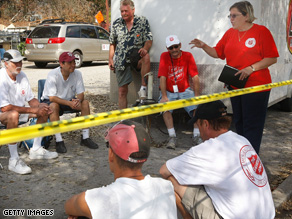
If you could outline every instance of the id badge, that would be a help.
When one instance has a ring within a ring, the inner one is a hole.
[[[173,89],[174,93],[177,93],[178,91],[178,86],[177,85],[173,85]]]

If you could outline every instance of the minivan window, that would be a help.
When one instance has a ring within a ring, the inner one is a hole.
[[[81,38],[95,38],[96,40],[97,36],[96,32],[93,26],[82,26],[81,29]]]
[[[58,37],[59,32],[61,27],[59,26],[46,26],[42,27],[37,27],[33,30],[29,36],[29,38],[54,38]]]
[[[68,26],[66,32],[66,37],[73,38],[80,38],[80,26]]]
[[[108,33],[104,30],[100,28],[97,28],[98,33],[99,37],[97,38],[102,39],[109,39],[109,37]]]

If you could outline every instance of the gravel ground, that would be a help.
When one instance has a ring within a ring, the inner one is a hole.
[[[103,135],[106,130],[111,124],[90,128],[92,139],[99,144],[99,149],[93,150],[83,147],[79,145],[81,133],[80,130],[62,134],[64,138],[68,151],[66,154],[61,154],[57,160],[39,161],[29,160],[27,151],[23,148],[19,148],[20,155],[33,170],[33,174],[22,176],[13,173],[7,170],[9,154],[8,150],[6,146],[0,147],[0,162],[4,168],[0,172],[0,218],[4,218],[3,213],[3,209],[25,209],[25,217],[14,217],[17,218],[43,218],[41,217],[27,217],[28,209],[51,209],[55,215],[49,218],[66,218],[63,207],[66,200],[74,194],[84,191],[84,190],[105,185],[113,181],[113,177],[109,170],[107,162],[107,149],[104,144]],[[260,155],[267,171],[272,189],[275,189],[285,178],[291,174],[292,166],[291,155],[292,157],[292,138],[291,134],[292,128],[292,113],[281,112],[277,105],[270,108],[269,107]],[[150,158],[143,168],[144,173],[154,176],[158,176],[158,171],[161,165],[167,160],[182,153],[188,149],[191,144],[191,127],[186,127],[185,123],[187,119],[184,115],[175,114],[174,118],[176,123],[175,125],[178,134],[179,144],[177,150],[168,150],[163,147],[165,141],[167,137],[162,117],[157,114],[144,118],[139,118],[138,121],[148,124],[151,129],[150,134],[153,141]],[[97,113],[104,112],[117,109],[117,105],[109,101],[108,97],[110,80],[108,67],[106,63],[93,63],[93,66],[82,67],[81,70],[86,88],[86,98],[90,100],[92,114]],[[46,78],[48,72],[56,66],[55,64],[49,64],[47,68],[43,69],[37,69],[32,63],[24,62],[23,70],[27,74],[34,92],[37,93],[37,79]],[[277,218],[292,218],[290,211],[278,211]],[[54,140],[49,149],[50,151],[55,149]],[[291,207],[291,203],[287,202],[286,210]]]

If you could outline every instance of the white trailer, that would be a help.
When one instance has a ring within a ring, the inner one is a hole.
[[[159,95],[159,83],[157,76],[160,56],[162,52],[166,51],[165,42],[166,36],[173,34],[178,35],[182,43],[182,50],[191,52],[195,58],[198,68],[202,94],[209,94],[217,92],[225,91],[223,83],[218,81],[219,74],[220,74],[226,61],[209,57],[203,50],[195,48],[191,49],[189,43],[192,39],[197,38],[202,40],[211,46],[215,46],[225,32],[232,26],[228,18],[230,6],[238,1],[235,0],[139,0],[134,0],[135,6],[135,14],[145,16],[149,21],[153,37],[153,44],[150,51],[151,63],[151,70],[154,74],[154,91],[153,95],[156,100]],[[259,24],[264,25],[270,30],[275,40],[280,56],[277,63],[270,67],[270,70],[273,82],[285,81],[291,79],[292,69],[292,31],[291,26],[292,0],[249,0],[254,8],[254,13],[257,18],[255,22]],[[291,86],[284,86],[272,89],[270,97],[269,106],[281,101],[284,110],[292,111],[292,100],[291,96],[292,92]],[[111,18],[112,22],[120,16],[120,0],[111,0]],[[133,101],[137,98],[136,93],[140,86],[140,79],[136,78],[130,87],[128,98]],[[111,72],[111,99],[117,102],[117,88],[115,75]]]

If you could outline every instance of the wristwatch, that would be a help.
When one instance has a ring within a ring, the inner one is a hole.
[[[255,69],[252,65],[251,65],[250,66],[252,69],[254,73]]]

